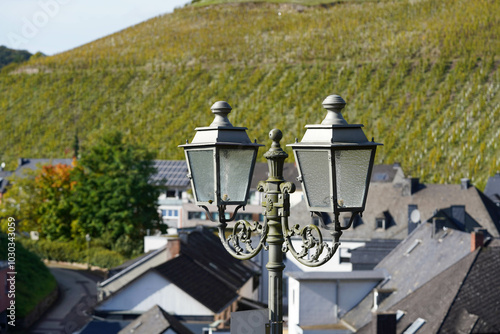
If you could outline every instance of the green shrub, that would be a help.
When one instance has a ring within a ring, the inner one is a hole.
[[[76,242],[67,242],[44,240],[39,240],[37,241],[25,239],[21,239],[23,244],[30,250],[43,259],[66,262],[82,263],[86,263],[90,260],[89,264],[105,268],[110,268],[118,265],[124,262],[127,259],[119,253],[99,246],[94,247],[92,244],[88,251],[86,244],[80,244]]]

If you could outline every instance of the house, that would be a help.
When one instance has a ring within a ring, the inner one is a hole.
[[[289,279],[288,295],[289,295],[288,334],[304,334],[327,333],[334,331],[338,333],[350,333],[351,327],[346,323],[339,320],[344,314],[356,305],[380,282],[387,278],[385,270],[363,270],[347,272],[296,272],[288,273]]]
[[[165,247],[154,252],[121,271],[98,285],[99,303],[95,310],[96,317],[129,319],[146,312],[155,305],[184,321],[200,321],[208,324],[220,319],[222,324],[228,320],[231,312],[235,311],[241,297],[256,299],[259,275],[258,268],[249,261],[240,261],[230,256],[221,244],[219,238],[206,228],[200,227],[190,231],[180,231],[178,239],[169,241]],[[168,251],[173,256],[159,265],[146,265],[150,261],[162,261]]]
[[[399,302],[447,269],[470,254],[471,250],[477,247],[476,239],[469,233],[450,228],[445,228],[434,222],[421,224],[387,256],[377,265],[375,269],[386,270],[388,277],[380,283],[353,308],[342,317],[343,321],[353,328],[353,331],[359,330],[371,322],[372,318],[372,312],[382,313],[386,312]]]
[[[190,181],[187,176],[188,170],[186,161],[182,160],[154,160],[154,166],[158,172],[151,178],[151,182],[160,183],[166,187],[166,191],[160,195],[158,200],[159,210],[164,223],[173,228],[180,228],[185,227],[182,223],[183,203],[187,203],[188,199],[187,191],[190,187]]]
[[[500,242],[497,238],[484,247],[480,247],[475,250],[388,309],[389,313],[398,314],[397,321],[396,333],[402,333],[409,330],[413,333],[496,333],[500,332],[500,279]],[[356,333],[371,333],[369,325],[361,329]]]
[[[132,260],[126,262],[120,266],[111,269],[109,272],[110,278],[98,283],[97,287],[98,295],[98,300],[103,300],[129,284],[138,277],[144,274],[148,271],[166,262],[179,254],[180,245],[180,241],[178,238],[172,240],[167,244],[153,251],[148,252]]]
[[[496,174],[488,179],[485,189],[484,194],[491,199],[496,206],[500,207],[500,172],[497,172]]]
[[[126,327],[119,331],[118,334],[138,334],[142,333],[147,334],[195,334],[186,327],[172,315],[166,312],[159,306],[155,305],[132,322]]]

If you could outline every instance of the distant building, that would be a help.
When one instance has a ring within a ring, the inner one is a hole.
[[[208,324],[218,320],[223,324],[229,319],[230,313],[237,310],[239,301],[243,298],[256,299],[260,273],[258,267],[248,261],[239,261],[228,254],[217,236],[207,229],[201,227],[191,231],[181,231],[178,238],[169,240],[166,246],[150,253],[131,263],[125,268],[117,268],[114,275],[98,284],[99,302],[95,310],[96,316],[123,320],[135,318],[157,305],[165,311],[185,321],[196,321]]]
[[[416,229],[376,266],[375,270],[386,270],[387,278],[381,282],[353,308],[343,316],[342,320],[355,331],[367,326],[372,320],[374,314],[387,312],[413,292],[420,288],[447,269],[466,257],[471,253],[471,245],[473,250],[478,246],[470,233],[450,228],[444,230],[439,224],[427,223],[422,223]]]
[[[396,314],[397,327],[395,333],[500,333],[500,279],[500,242],[497,238],[483,248],[481,241],[475,245],[476,249],[401,300],[386,310],[387,313]],[[356,332],[364,334],[373,333],[368,325]],[[474,238],[483,238],[474,234]]]
[[[288,296],[289,294],[288,334],[323,333],[350,333],[350,327],[339,318],[356,305],[380,282],[387,278],[385,270],[361,270],[348,272],[296,272],[288,273],[289,279]]]

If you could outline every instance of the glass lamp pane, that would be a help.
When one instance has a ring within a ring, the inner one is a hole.
[[[188,159],[190,166],[191,173],[195,195],[198,202],[204,202],[215,201],[214,188],[214,165],[213,150],[193,150],[187,151]]]
[[[220,175],[220,188],[221,200],[224,202],[244,202],[247,194],[252,175],[250,174],[254,163],[255,163],[255,150],[251,149],[222,149],[219,151]]]
[[[330,191],[331,187],[330,174],[330,161],[328,157],[329,151],[316,151],[296,150],[297,161],[301,172],[303,187],[310,207],[323,208],[331,209],[331,195]]]
[[[335,166],[337,182],[337,194],[338,204],[340,208],[345,208],[362,207],[366,189],[368,172],[372,150],[340,150],[335,152]]]

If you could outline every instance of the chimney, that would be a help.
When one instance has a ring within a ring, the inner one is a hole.
[[[181,244],[180,246],[180,241],[177,237],[176,239],[169,239],[167,245],[167,260],[169,260],[179,255]]]
[[[480,247],[482,247],[484,243],[484,235],[483,231],[479,230],[478,230],[471,232],[471,253]]]
[[[372,333],[377,334],[396,334],[396,324],[397,326],[396,317],[396,313],[372,313]]]
[[[471,187],[470,179],[468,178],[462,178],[461,181],[461,190],[466,190]]]
[[[410,196],[419,190],[420,185],[419,178],[415,178],[409,177],[404,179],[403,184],[402,192],[402,196]]]

